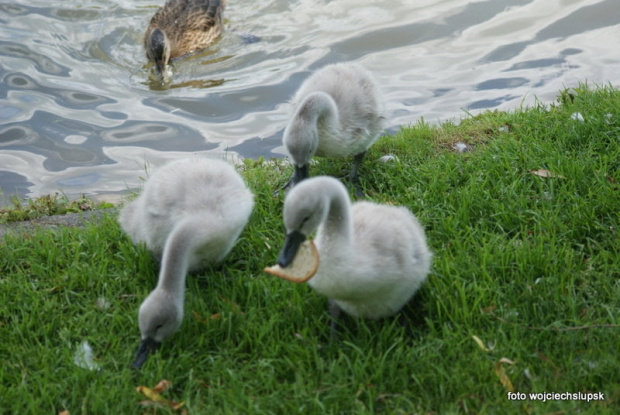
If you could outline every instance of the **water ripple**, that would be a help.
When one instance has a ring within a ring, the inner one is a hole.
[[[36,53],[25,46],[14,42],[0,41],[0,56],[19,59],[24,61],[28,61],[34,64],[37,71],[44,74],[50,75],[69,76],[70,70],[69,68],[56,63],[46,56]]]

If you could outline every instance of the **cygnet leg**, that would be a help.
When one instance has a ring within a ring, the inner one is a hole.
[[[351,181],[355,187],[355,193],[356,197],[361,198],[365,197],[363,190],[359,181],[358,171],[362,161],[367,151],[364,151],[354,156],[354,161],[352,169],[350,173],[349,177]]]
[[[330,330],[330,342],[334,342],[336,339],[341,329],[341,325],[339,323],[340,318],[342,314],[342,309],[337,305],[335,301],[330,299],[328,302],[328,309],[331,317]]]
[[[413,335],[421,328],[425,325],[425,320],[426,312],[424,303],[419,295],[414,295],[404,306],[398,313],[398,321],[408,335]]]

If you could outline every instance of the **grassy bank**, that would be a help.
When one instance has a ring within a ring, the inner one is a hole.
[[[106,202],[98,202],[83,196],[74,200],[70,200],[65,194],[57,194],[51,195],[47,195],[28,200],[24,203],[18,196],[14,195],[7,200],[0,193],[0,224],[12,223],[22,221],[28,221],[47,216],[62,215],[109,208],[115,206]]]
[[[281,164],[247,160],[241,171],[257,197],[255,210],[236,247],[224,263],[189,277],[183,326],[138,373],[129,368],[138,342],[137,308],[155,284],[158,266],[144,249],[134,248],[111,217],[83,229],[42,230],[24,237],[7,236],[0,248],[0,412],[13,414],[50,413],[90,414],[173,413],[205,414],[446,413],[616,414],[620,409],[620,171],[620,92],[607,88],[562,93],[558,104],[503,113],[491,112],[439,127],[422,123],[380,140],[370,151],[361,173],[364,189],[370,200],[408,206],[426,227],[429,244],[435,254],[432,274],[419,296],[413,333],[406,332],[394,318],[379,322],[351,323],[336,344],[329,344],[326,300],[305,286],[290,283],[262,274],[262,267],[274,263],[283,238],[281,216],[282,198],[271,197],[272,191],[288,179],[291,169]],[[173,384],[162,396],[185,405],[179,409],[144,407],[136,386],[153,386],[163,378]],[[604,393],[604,401],[555,400],[544,402],[507,399],[510,391],[517,393],[565,392]],[[311,172],[343,176],[351,161],[320,161]],[[92,346],[97,371],[79,366],[74,356],[84,340]],[[398,159],[384,164],[378,158],[391,153]]]

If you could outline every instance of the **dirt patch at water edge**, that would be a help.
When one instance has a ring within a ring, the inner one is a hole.
[[[99,222],[104,216],[117,215],[119,208],[108,208],[99,210],[87,211],[62,215],[46,216],[26,221],[15,222],[4,224],[0,224],[0,242],[3,240],[5,235],[9,233],[14,234],[24,234],[41,229],[58,229],[64,227],[82,227],[87,224]]]

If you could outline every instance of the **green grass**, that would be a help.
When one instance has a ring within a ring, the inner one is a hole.
[[[30,199],[24,204],[20,198],[15,195],[9,198],[10,205],[8,205],[6,199],[0,207],[0,224],[36,219],[43,216],[60,215],[107,208],[114,206],[110,203],[93,201],[84,195],[76,200],[69,200],[65,194],[55,194],[42,196],[34,199]]]
[[[591,90],[582,85],[574,93],[562,92],[557,105],[504,112],[490,112],[438,127],[422,123],[380,140],[369,152],[361,173],[366,194],[371,200],[408,206],[426,227],[428,240],[435,254],[432,274],[419,294],[417,325],[411,334],[401,327],[397,318],[349,324],[337,343],[328,343],[327,301],[304,285],[296,285],[265,275],[261,268],[274,262],[283,239],[282,198],[270,194],[287,180],[292,170],[281,163],[246,160],[242,172],[256,195],[256,208],[235,249],[223,264],[188,277],[185,320],[180,330],[137,373],[129,368],[139,339],[136,309],[156,283],[157,266],[145,249],[133,247],[112,217],[87,228],[37,232],[25,237],[7,236],[0,250],[0,412],[14,414],[104,414],[179,413],[200,414],[454,414],[615,414],[620,412],[620,136],[620,92],[604,86]],[[507,400],[509,383],[499,381],[504,373],[516,392],[604,392],[603,402]],[[185,405],[181,410],[144,408],[136,386],[152,387],[163,378],[173,384],[162,396]],[[75,350],[85,340],[91,343],[100,371],[91,371],[74,365]],[[310,173],[343,176],[350,167],[350,160],[320,160]],[[540,177],[530,172],[542,168],[562,177]],[[456,142],[468,144],[470,151],[459,153],[451,149]],[[387,153],[397,155],[398,161],[382,163],[376,160]],[[582,113],[583,122],[570,117]],[[482,339],[483,349],[472,337]],[[503,357],[514,363],[499,363]]]

